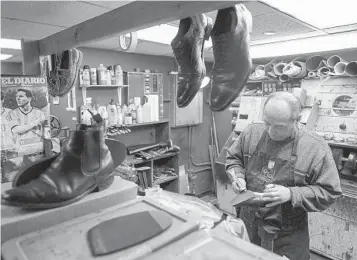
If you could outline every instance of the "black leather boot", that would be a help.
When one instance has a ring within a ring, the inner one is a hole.
[[[177,94],[177,103],[178,107],[186,107],[193,99],[199,90],[203,80],[206,75],[206,69],[203,54],[204,42],[209,39],[210,33],[212,29],[212,19],[203,14],[197,14],[196,16],[187,18],[180,20],[179,29],[177,34],[171,43],[175,58],[179,66]]]
[[[2,204],[34,209],[43,209],[59,207],[74,203],[93,191],[101,191],[109,187],[112,183],[114,179],[114,166],[111,154],[104,140],[104,133],[103,128],[82,125],[78,130],[71,132],[70,138],[63,148],[62,153],[55,158],[51,158],[52,163],[46,163],[49,165],[39,177],[25,184],[4,192],[2,196]]]
[[[213,111],[222,111],[229,107],[232,102],[237,98],[245,85],[249,77],[251,71],[252,63],[249,50],[250,38],[249,34],[252,26],[252,15],[244,5],[240,4],[233,7],[222,9],[217,12],[217,16],[211,34],[214,58],[214,65],[212,71],[212,84],[210,102],[210,106]]]

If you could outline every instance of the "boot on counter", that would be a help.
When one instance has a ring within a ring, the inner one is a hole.
[[[203,54],[204,42],[209,39],[212,26],[212,19],[203,14],[197,14],[196,16],[187,18],[180,20],[178,33],[171,43],[175,58],[179,66],[178,73],[177,102],[178,107],[186,107],[193,99],[199,90],[203,80],[206,75],[206,71]]]
[[[210,106],[213,111],[221,111],[226,109],[238,96],[248,80],[252,66],[252,63],[249,50],[250,38],[250,33],[252,26],[252,16],[248,9],[242,4],[235,5],[237,6],[222,9],[217,12],[216,20],[211,33],[214,59],[214,65],[212,71]]]
[[[51,72],[47,66],[47,79],[49,87],[49,94],[54,97],[57,96],[61,97],[67,94],[73,87],[77,79],[82,61],[83,55],[81,51],[77,49],[73,48],[50,56]]]
[[[2,204],[33,209],[43,209],[59,207],[71,204],[81,199],[88,194],[95,191],[102,191],[109,187],[114,181],[114,168],[120,159],[114,162],[105,140],[103,128],[98,126],[92,126],[80,125],[79,129],[71,133],[69,138],[60,154],[38,162],[30,166],[31,170],[38,170],[29,176],[25,176],[24,172],[29,172],[27,168],[18,173],[13,182],[13,188],[4,192],[2,196]],[[126,155],[126,149],[124,145],[120,146],[120,151],[112,145],[112,149],[122,153],[123,147]],[[122,155],[122,161],[126,157]]]

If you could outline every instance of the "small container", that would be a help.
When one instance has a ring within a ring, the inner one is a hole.
[[[83,85],[87,86],[91,84],[91,74],[90,67],[87,65],[86,64],[83,68],[82,81],[82,85]]]
[[[79,75],[79,81],[80,85],[83,85],[83,69],[81,69],[80,68],[79,73],[78,77]]]
[[[118,64],[114,66],[115,81],[115,85],[121,85],[125,84],[122,82],[124,82],[123,77],[123,71],[120,65]]]
[[[137,123],[143,123],[143,108],[140,104],[137,108],[136,113],[137,111],[136,115],[137,113],[136,117]]]
[[[107,68],[110,74],[110,82],[109,84],[109,79],[107,79],[108,83],[108,85],[115,85],[115,77],[114,70],[113,66],[110,66]]]
[[[90,68],[90,85],[97,85],[97,69],[95,68]]]
[[[97,69],[97,81],[98,85],[107,85],[107,69],[103,66],[105,65],[101,64],[100,65]]]

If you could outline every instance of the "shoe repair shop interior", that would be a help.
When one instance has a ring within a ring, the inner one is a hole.
[[[323,137],[331,149],[341,182],[342,194],[326,211],[308,213],[311,259],[357,259],[357,23],[354,0],[342,0],[331,5],[321,0],[310,1],[264,0],[255,1],[220,1],[157,2],[139,1],[1,1],[1,154],[2,194],[1,227],[2,259],[160,259],[279,259],[283,257],[250,242],[245,225],[237,215],[233,200],[237,196],[226,176],[225,166],[227,150],[248,124],[262,122],[263,107],[268,95],[274,92],[287,91],[298,97],[303,107],[300,119],[301,125]]]

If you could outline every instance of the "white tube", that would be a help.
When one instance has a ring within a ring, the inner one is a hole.
[[[346,62],[339,62],[335,65],[334,70],[335,74],[338,75],[345,75],[345,72],[347,64]]]
[[[308,71],[316,71],[320,68],[326,65],[326,61],[322,56],[316,55],[318,56],[312,56],[307,59],[306,63],[306,67]]]
[[[330,57],[327,60],[327,66],[330,68],[334,68],[335,66],[338,62],[345,62],[345,60],[344,60],[340,57],[338,55],[334,55]]]
[[[282,63],[279,63],[274,66],[274,70],[275,74],[279,76],[282,75],[283,75],[283,68],[288,64],[286,63],[280,62]]]

